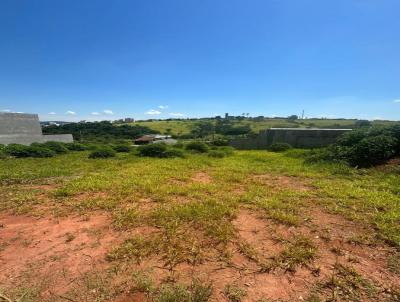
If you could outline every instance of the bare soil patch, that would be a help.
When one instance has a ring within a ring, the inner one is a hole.
[[[299,191],[309,191],[313,189],[312,186],[302,179],[297,177],[280,175],[264,174],[260,175],[255,175],[252,179],[262,184],[272,188],[275,190],[279,190],[288,189]]]
[[[111,222],[109,216],[102,214],[94,214],[89,217],[76,216],[59,219],[51,218],[42,218],[38,219],[27,216],[17,216],[1,213],[0,222],[3,226],[0,230],[0,265],[1,269],[0,282],[3,286],[16,286],[24,281],[26,276],[33,275],[36,281],[47,278],[51,276],[53,290],[62,292],[67,289],[69,284],[81,275],[97,266],[101,267],[105,265],[104,258],[111,245],[120,242],[119,235],[110,228]]]
[[[194,182],[202,183],[203,184],[207,184],[212,182],[212,179],[210,175],[209,175],[205,172],[199,172],[197,173],[190,179]]]

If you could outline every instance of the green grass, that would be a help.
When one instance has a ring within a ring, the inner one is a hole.
[[[280,154],[263,151],[237,151],[233,156],[222,158],[213,158],[199,154],[188,154],[186,158],[162,159],[144,158],[122,153],[115,158],[107,159],[87,159],[87,152],[75,152],[50,158],[5,159],[0,162],[0,210],[10,209],[19,212],[25,212],[34,208],[47,200],[52,200],[51,204],[83,211],[100,209],[112,212],[117,226],[123,228],[145,219],[134,214],[144,198],[150,200],[153,207],[146,219],[160,228],[172,223],[196,223],[207,234],[223,241],[229,237],[229,222],[240,204],[247,204],[263,210],[266,216],[287,225],[298,225],[301,221],[302,208],[312,201],[324,206],[331,210],[374,227],[380,237],[395,245],[400,246],[400,175],[379,169],[357,170],[340,165],[304,165],[303,160],[290,151]],[[255,181],[253,176],[262,174],[294,176],[299,180],[312,185],[313,190],[302,192],[290,187],[277,190]],[[191,177],[199,171],[205,171],[211,179],[209,183],[192,182]],[[54,190],[44,191],[40,190],[40,184],[54,185]],[[228,194],[239,187],[243,188],[242,194]],[[226,222],[223,228],[219,227],[222,221]],[[183,204],[175,201],[184,200]],[[129,211],[121,210],[129,207]]]
[[[375,240],[383,240],[400,248],[400,174],[388,169],[375,168],[358,170],[339,164],[326,164],[304,165],[301,150],[291,150],[281,153],[263,151],[237,151],[229,157],[215,158],[202,154],[187,153],[186,158],[154,158],[138,157],[131,153],[118,153],[115,158],[99,159],[88,159],[88,152],[72,152],[51,158],[1,159],[0,164],[0,211],[46,215],[69,215],[74,213],[89,214],[97,210],[110,213],[115,231],[127,232],[136,227],[148,228],[148,233],[132,235],[108,253],[109,264],[118,266],[124,263],[141,263],[149,259],[160,259],[165,270],[172,271],[181,264],[199,265],[213,257],[220,259],[229,258],[229,245],[238,239],[233,221],[240,213],[240,209],[245,207],[277,225],[287,228],[301,227],[305,222],[307,209],[318,207],[344,216],[370,228],[368,238],[358,237],[348,238],[349,242],[372,245]],[[266,272],[278,269],[291,272],[304,265],[312,265],[318,253],[318,248],[311,238],[297,235],[281,240],[282,251],[267,259],[249,244],[239,242],[237,246],[241,254],[257,264],[260,270]],[[145,276],[130,271],[134,285],[131,290],[147,292],[152,301],[208,301],[212,293],[211,285],[200,283],[190,285],[174,284],[155,284]],[[336,276],[325,288],[337,288],[345,296],[349,296],[348,288],[352,287],[373,292],[373,288],[354,271],[345,267],[338,267]],[[241,301],[245,296],[243,289],[234,284],[226,286],[222,293],[231,301]],[[398,274],[398,255],[394,254],[388,261],[388,269]],[[288,185],[279,181],[283,176],[307,190],[298,190],[295,185]],[[66,243],[73,244],[75,239],[70,233],[65,236]],[[198,173],[208,176],[205,180],[199,180]],[[105,301],[112,291],[103,293]],[[95,287],[97,283],[93,285],[89,279],[88,288]],[[12,297],[19,297],[12,292]],[[261,180],[266,176],[267,182]]]

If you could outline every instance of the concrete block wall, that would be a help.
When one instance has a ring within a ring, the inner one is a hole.
[[[42,135],[42,132],[38,116],[37,114],[31,114],[9,113],[0,113],[0,135],[15,135],[15,134],[28,136],[33,135]]]
[[[73,142],[73,138],[71,134],[51,135],[42,135],[42,132],[38,116],[37,114],[30,114],[8,113],[0,113],[0,144],[8,145],[9,144],[18,144],[29,145],[34,142],[43,143],[47,141],[68,142]]]
[[[16,144],[29,145],[36,142],[39,143],[43,143],[49,141],[53,141],[62,142],[66,143],[73,142],[73,138],[71,134],[62,134],[58,135],[33,135],[29,136],[21,135],[0,135],[0,144],[8,145],[9,144]]]

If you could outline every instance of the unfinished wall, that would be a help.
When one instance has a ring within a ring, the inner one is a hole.
[[[0,135],[27,135],[25,136],[34,135],[42,135],[42,131],[40,126],[39,119],[37,114],[30,114],[8,113],[0,113]]]
[[[20,144],[29,145],[35,142],[42,143],[48,141],[68,142],[72,142],[73,138],[71,134],[53,135],[42,135],[42,132],[38,116],[37,114],[30,114],[8,113],[0,113],[0,144]]]
[[[238,149],[266,149],[274,143],[287,143],[296,148],[308,148],[323,147],[335,142],[338,137],[344,133],[352,129],[319,129],[297,128],[271,128],[260,132],[258,136],[253,138],[237,139],[231,141],[231,146],[232,146]]]

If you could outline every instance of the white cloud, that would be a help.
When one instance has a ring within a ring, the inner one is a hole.
[[[64,113],[67,115],[76,115],[76,112],[69,110]]]
[[[185,114],[179,113],[169,113],[169,115],[176,117],[181,117],[185,116]]]
[[[54,112],[49,112],[48,115],[56,115],[56,113]]]
[[[392,102],[396,103],[400,103],[400,99],[397,99]]]
[[[103,110],[103,113],[107,115],[114,115],[114,112],[112,110],[106,109],[108,110]]]
[[[1,112],[11,112],[11,110],[9,109],[3,109],[5,110],[1,110]]]
[[[92,112],[91,115],[95,115],[96,116],[101,114],[98,112]]]
[[[159,105],[158,108],[161,109],[167,109],[168,107],[168,105]]]
[[[147,110],[146,114],[151,115],[157,115],[161,114],[161,112],[153,109],[152,109],[148,111]]]

